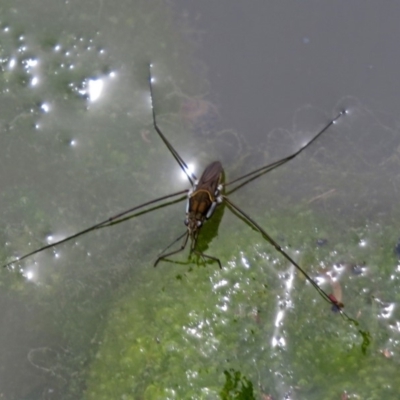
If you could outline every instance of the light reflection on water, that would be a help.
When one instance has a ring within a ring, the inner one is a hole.
[[[279,296],[277,300],[276,315],[274,321],[274,325],[275,327],[271,341],[272,348],[279,347],[286,348],[286,343],[285,334],[283,333],[284,329],[284,322],[287,309],[291,308],[292,304],[291,293],[293,289],[293,285],[295,270],[295,266],[290,266],[288,270],[284,274],[280,275],[283,277],[283,294]]]

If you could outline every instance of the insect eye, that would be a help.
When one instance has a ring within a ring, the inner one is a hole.
[[[185,218],[184,223],[187,227],[189,225],[189,221],[190,220],[186,219]]]

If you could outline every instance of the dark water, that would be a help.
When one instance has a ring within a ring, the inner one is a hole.
[[[295,161],[233,193],[231,199],[257,220],[329,293],[342,296],[346,311],[359,325],[343,320],[263,238],[226,209],[205,228],[200,247],[221,260],[224,269],[179,255],[176,260],[184,264],[164,262],[152,269],[157,254],[184,230],[184,203],[180,203],[141,216],[123,224],[96,231],[73,242],[39,254],[1,273],[1,314],[0,393],[6,399],[183,399],[218,399],[227,379],[224,370],[238,371],[252,383],[256,399],[284,399],[398,398],[399,322],[397,315],[399,284],[398,246],[399,126],[397,115],[397,66],[398,7],[358,3],[287,2],[281,4],[210,1],[151,1],[124,1],[110,5],[105,1],[63,2],[5,2],[0,8],[0,110],[1,257],[3,263],[52,241],[57,240],[137,204],[188,187],[181,172],[152,127],[147,79],[149,61],[153,64],[155,103],[159,124],[183,158],[195,166],[198,176],[209,161],[222,160],[227,181],[297,150],[343,108],[349,112],[318,141]],[[359,332],[370,332],[371,343]]]

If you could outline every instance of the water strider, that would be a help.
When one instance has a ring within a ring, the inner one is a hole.
[[[205,254],[196,249],[198,236],[205,221],[211,218],[217,206],[224,202],[231,211],[245,221],[256,230],[281,254],[300,271],[324,299],[340,310],[342,315],[356,323],[342,311],[343,305],[335,296],[329,295],[314,281],[302,267],[295,262],[269,234],[251,217],[229,199],[225,193],[225,188],[236,183],[229,193],[233,192],[260,176],[269,172],[295,158],[321,136],[325,131],[346,114],[346,110],[342,110],[321,129],[311,140],[291,155],[247,173],[240,177],[226,183],[221,182],[223,171],[222,164],[218,161],[214,161],[207,166],[199,179],[191,172],[185,162],[164,135],[158,125],[153,100],[153,81],[150,64],[149,69],[149,87],[154,128],[187,177],[192,187],[188,189],[166,195],[139,205],[119,213],[103,221],[56,242],[46,245],[17,258],[2,267],[7,267],[40,252],[71,240],[94,230],[113,225],[134,217],[168,205],[187,198],[185,224],[187,228],[185,232],[164,250],[155,262],[154,267],[162,260],[184,250],[190,237],[191,242],[190,252],[211,260],[215,262],[222,268],[220,260],[216,257]],[[174,243],[183,238],[183,243],[177,250],[166,252]],[[177,198],[176,200],[154,206],[153,205],[172,198]],[[142,210],[135,214],[138,210]]]

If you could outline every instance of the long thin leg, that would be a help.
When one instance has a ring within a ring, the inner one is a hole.
[[[183,243],[179,249],[173,251],[166,254],[161,254],[157,259],[154,264],[154,267],[156,267],[159,262],[160,261],[167,258],[172,255],[176,254],[184,250],[187,244],[189,236],[189,232],[185,232],[185,234],[180,236],[180,237],[174,240],[163,252],[170,247],[177,241],[183,237],[185,235],[187,235],[186,236]]]
[[[343,305],[340,307],[338,307],[338,302],[333,299],[316,283],[300,265],[293,260],[271,236],[253,219],[246,213],[234,204],[224,195],[224,199],[227,203],[230,206],[247,221],[257,230],[261,233],[268,242],[281,254],[293,265],[297,268],[314,287],[321,296],[321,297],[334,306],[340,309]]]
[[[207,258],[213,261],[218,263],[220,269],[222,269],[222,266],[220,260],[214,256],[208,255],[197,250],[196,251],[196,247],[199,231],[197,231],[195,236],[193,238],[191,245],[191,249],[190,251],[204,258]]]
[[[153,120],[153,124],[155,129],[163,141],[170,152],[178,163],[183,172],[185,173],[189,181],[192,186],[197,179],[195,175],[190,171],[186,163],[163,134],[157,123],[156,116],[153,99],[153,90],[152,85],[153,79],[151,73],[151,69],[152,65],[150,63],[149,68],[149,83],[151,103]],[[189,173],[187,173],[190,172],[190,176]]]
[[[100,229],[108,227],[119,224],[142,215],[150,212],[155,211],[161,208],[167,207],[169,206],[180,202],[187,198],[187,194],[186,196],[187,191],[184,191],[185,196],[182,197],[174,200],[169,201],[169,202],[158,205],[152,207],[136,213],[132,214],[132,213],[128,214],[128,216],[118,218],[104,224],[97,228],[95,229]]]
[[[31,256],[45,250],[69,241],[94,230],[99,229],[118,220],[123,216],[155,203],[165,200],[169,198],[184,194],[188,192],[188,190],[184,190],[171,194],[146,202],[110,217],[103,221],[85,229],[63,239],[53,243],[44,246],[30,252],[2,266],[5,268],[10,266],[16,262],[18,262]]]
[[[186,230],[186,232],[178,237],[163,250],[160,255],[157,259],[154,265],[155,268],[157,264],[158,264],[158,262],[172,255],[180,252],[184,250],[187,244],[187,243],[189,236],[188,232]],[[195,246],[197,241],[197,237],[193,239],[190,251],[196,254],[201,257],[210,259],[218,263],[220,269],[222,269],[222,266],[220,260],[216,257],[205,254],[197,250],[195,250]],[[167,250],[183,237],[185,235],[187,236],[186,237],[183,244],[182,245],[179,249],[166,254],[164,254],[166,250]]]
[[[162,251],[159,255],[160,256],[162,255],[177,242],[184,237],[188,233],[186,229],[185,232],[181,235],[175,239],[165,248]]]
[[[334,118],[323,128],[307,143],[294,153],[280,160],[274,162],[265,166],[261,167],[246,174],[229,182],[224,184],[225,187],[232,184],[244,179],[247,178],[249,179],[241,184],[230,191],[229,194],[260,176],[261,175],[271,171],[276,168],[284,164],[293,159],[297,156],[302,152],[314,142],[331,126],[336,123],[339,118],[343,115],[346,114],[346,110],[343,110]]]
[[[207,258],[217,263],[218,263],[220,269],[222,269],[222,266],[220,260],[216,257],[209,255],[208,255],[197,250],[193,250],[193,253],[198,254],[196,255],[200,256],[204,258]]]

